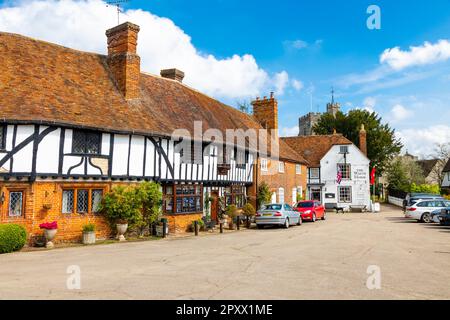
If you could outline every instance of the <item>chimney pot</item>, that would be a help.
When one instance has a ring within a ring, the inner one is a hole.
[[[270,92],[270,98],[273,99],[274,97],[274,92]]]
[[[173,69],[167,69],[161,70],[160,75],[165,78],[175,80],[180,82],[180,84],[183,80],[185,76],[185,73],[182,71],[175,68],[171,68]]]

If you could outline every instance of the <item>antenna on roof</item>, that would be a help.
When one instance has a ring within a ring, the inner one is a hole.
[[[111,6],[115,6],[117,8],[117,12],[118,26],[120,23],[120,13],[123,13],[123,9],[121,8],[122,4],[129,2],[131,0],[108,0],[107,3],[107,7]]]
[[[334,96],[335,90],[334,92],[334,87],[331,88],[331,93],[332,97],[331,104],[334,104]]]

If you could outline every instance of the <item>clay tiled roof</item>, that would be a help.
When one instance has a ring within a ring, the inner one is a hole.
[[[433,169],[439,161],[439,159],[432,159],[430,160],[421,160],[417,161],[417,163],[422,169],[423,173],[425,177],[428,177]]]
[[[443,170],[443,172],[450,172],[450,159],[445,166]]]
[[[252,117],[203,94],[177,81],[142,73],[140,83],[142,98],[130,101],[125,100],[117,88],[106,62],[107,56],[83,52],[14,34],[0,32],[0,121],[31,123],[58,124],[110,131],[168,136],[176,129],[187,129],[192,134],[195,121],[203,121],[203,129],[216,128],[223,132],[227,129],[261,129],[260,124]],[[305,163],[304,159],[283,142],[280,142],[280,158]]]
[[[326,154],[330,150],[332,146],[337,145],[349,145],[353,143],[341,134],[336,134],[334,135],[324,135],[306,136],[292,137],[280,138],[285,142],[292,148],[305,158],[309,163],[311,167],[320,167],[320,161]]]

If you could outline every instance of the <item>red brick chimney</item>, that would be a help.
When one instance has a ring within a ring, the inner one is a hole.
[[[362,124],[361,127],[359,135],[359,141],[360,147],[359,147],[362,152],[367,156],[367,133],[365,129],[364,124]]]
[[[265,129],[272,130],[272,129],[278,131],[278,103],[274,96],[273,91],[270,95],[270,98],[264,97],[262,100],[258,98],[251,103],[253,107],[253,115],[256,119]]]
[[[140,29],[138,25],[127,22],[106,31],[108,50],[108,54],[107,63],[115,79],[118,88],[126,99],[136,99],[140,97],[140,58],[136,52],[138,33]]]

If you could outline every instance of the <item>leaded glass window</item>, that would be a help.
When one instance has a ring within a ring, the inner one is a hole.
[[[76,130],[73,130],[72,149],[72,153],[83,154],[100,154],[101,146],[101,134],[97,132]]]
[[[74,205],[74,190],[63,190],[62,207],[62,213],[68,214],[69,213],[73,213]]]
[[[77,190],[77,212],[80,213],[88,213],[89,203],[89,191],[80,189],[81,190]]]
[[[102,199],[103,195],[103,190],[99,189],[99,190],[94,189],[96,190],[92,190],[92,194],[91,196],[92,198],[91,203],[92,209],[91,207],[91,212],[96,213],[98,213]]]
[[[342,203],[351,203],[352,201],[352,188],[349,186],[345,186],[343,187],[339,187],[339,202]]]
[[[23,210],[23,192],[19,191],[21,192],[10,192],[9,197],[9,216],[12,217],[18,217],[22,216]]]

